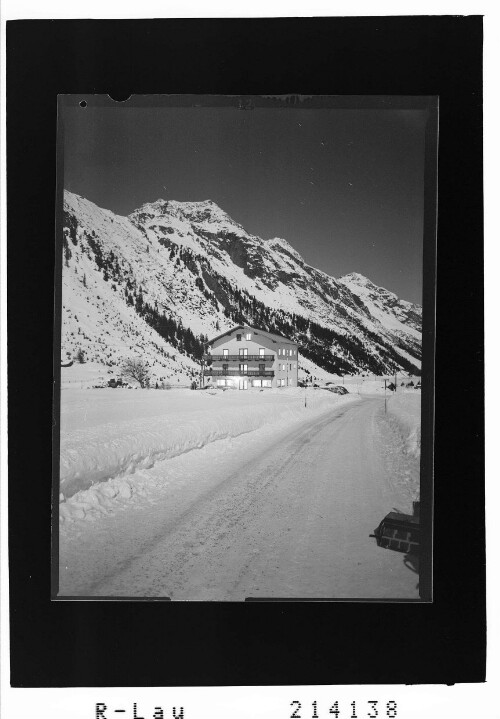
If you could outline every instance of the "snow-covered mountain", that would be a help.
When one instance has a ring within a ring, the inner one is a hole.
[[[397,369],[419,371],[421,352],[421,307],[402,300],[356,272],[337,279],[306,264],[298,252],[283,238],[263,239],[248,233],[212,201],[184,202],[158,200],[144,205],[127,217],[118,216],[75,194],[66,191],[64,203],[63,264],[62,358],[79,358],[118,367],[125,357],[136,355],[144,357],[157,376],[187,378],[198,370],[204,340],[242,322],[294,338],[300,343],[304,369],[314,374],[368,371],[379,374]]]

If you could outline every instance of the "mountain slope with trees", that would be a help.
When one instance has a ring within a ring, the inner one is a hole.
[[[213,202],[178,202],[161,200],[146,204],[128,217],[118,216],[73,193],[64,193],[63,264],[62,358],[118,366],[130,355],[141,356],[157,376],[192,378],[198,371],[205,341],[236,324],[244,323],[290,337],[299,342],[301,355],[322,371],[337,374],[365,372],[380,374],[400,370],[419,373],[421,353],[421,307],[403,300],[356,273],[337,279],[307,265],[299,254],[282,238],[266,240],[249,234]]]

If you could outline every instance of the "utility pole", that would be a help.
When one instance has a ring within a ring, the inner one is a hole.
[[[395,393],[397,390],[397,372],[395,372]]]
[[[387,413],[387,380],[388,379],[384,378],[384,391],[385,409],[385,413]]]

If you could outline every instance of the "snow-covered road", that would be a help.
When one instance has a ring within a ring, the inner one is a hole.
[[[395,508],[406,512],[411,510],[411,493],[402,478],[402,463],[393,461],[403,451],[384,416],[384,400],[377,397],[366,397],[322,414],[294,428],[271,429],[266,427],[243,436],[221,440],[181,456],[158,462],[152,469],[140,470],[158,478],[156,494],[147,496],[140,502],[91,525],[83,523],[60,536],[60,596],[169,597],[173,599],[242,600],[247,597],[342,598],[418,598],[418,575],[404,564],[404,555],[377,547],[374,539],[369,537],[384,515]],[[169,482],[163,480],[167,471]]]

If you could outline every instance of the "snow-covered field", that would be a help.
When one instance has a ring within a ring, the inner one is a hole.
[[[119,371],[115,368],[111,369],[100,363],[94,362],[89,362],[85,363],[75,363],[69,367],[61,367],[61,387],[63,390],[70,389],[81,389],[94,387],[94,385],[106,383],[112,377],[119,377]]]
[[[168,596],[174,599],[240,600],[248,596],[417,598],[417,581],[399,554],[378,547],[370,535],[384,515],[394,507],[403,512],[412,512],[412,501],[419,498],[420,392],[399,390],[384,402],[383,381],[363,377],[363,382],[348,382],[350,393],[342,396],[316,388],[257,391],[188,390],[62,389],[60,530],[59,535],[59,596]]]
[[[111,378],[118,379],[122,377],[120,367],[109,367],[97,362],[87,362],[82,364],[76,363],[69,367],[61,367],[61,389],[89,389],[106,385]],[[188,372],[177,372],[170,376],[162,365],[150,362],[149,367],[151,374],[151,387],[158,381],[159,387],[163,383],[172,388],[178,388],[190,386],[193,378]],[[139,384],[133,380],[127,380],[127,383],[134,385],[139,389]],[[198,367],[193,366],[196,370],[195,378],[199,381],[199,374]]]
[[[388,386],[395,381],[394,375],[379,376],[369,375],[353,375],[349,376],[336,378],[336,384],[343,385],[351,392],[356,392],[362,395],[383,394],[390,398],[394,393],[386,389],[386,385]],[[409,382],[413,382],[413,386],[420,382],[420,377],[408,375],[400,373],[397,380],[397,394],[402,391],[406,391],[406,386]]]
[[[195,391],[187,390],[63,389],[61,395],[60,496],[60,518],[63,523],[69,520],[104,513],[114,503],[128,500],[138,488],[133,480],[136,470],[151,468],[155,463],[202,447],[215,441],[239,436],[266,426],[270,431],[299,423],[336,407],[356,400],[355,393],[341,396],[322,390],[295,389],[240,392],[213,390]]]
[[[61,506],[63,519],[59,537],[59,596],[127,597],[170,597],[176,600],[196,599],[241,600],[249,596],[367,598],[418,598],[417,579],[400,554],[379,548],[371,535],[382,517],[394,507],[409,512],[415,498],[413,471],[416,465],[404,451],[398,426],[392,415],[385,414],[383,396],[337,396],[321,390],[307,390],[308,404],[290,422],[291,411],[283,412],[283,421],[263,425],[254,431],[211,442],[198,448],[155,463],[150,469],[139,469],[133,474],[102,482],[67,499]],[[86,421],[95,425],[101,413],[109,420],[115,418],[118,407],[89,408]],[[241,392],[219,398],[242,410],[255,398]],[[154,421],[161,406],[151,401],[140,404],[141,418]],[[267,393],[268,408],[280,401],[282,410],[291,408],[294,396],[281,393],[274,399]],[[81,424],[82,408],[74,405],[67,424],[75,429]]]

